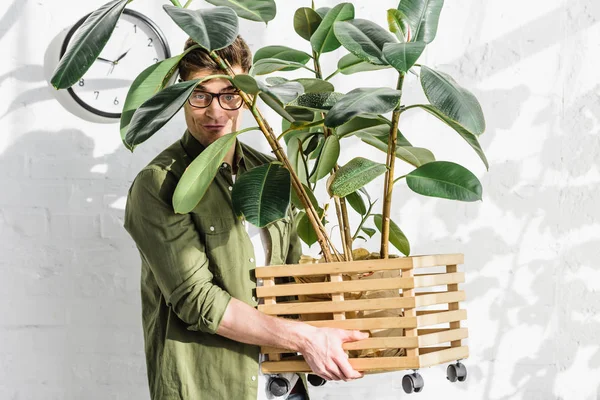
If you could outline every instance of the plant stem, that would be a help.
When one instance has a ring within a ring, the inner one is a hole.
[[[371,203],[370,202],[369,208],[366,213],[364,217],[362,219],[354,235],[353,236],[353,240],[355,240],[364,224],[368,218],[371,214],[372,209],[377,200],[375,202]]]
[[[336,207],[336,212],[338,219],[340,230],[340,234],[342,241],[342,245],[344,249],[345,261],[353,261],[352,252],[352,238],[349,225],[347,208],[345,199],[334,196],[334,200]],[[316,79],[322,79],[322,72],[319,60],[319,54],[313,50],[313,60],[315,71]],[[325,139],[330,135],[334,134],[331,129],[324,125],[324,135]],[[333,169],[334,173],[340,168],[336,162]],[[325,120],[325,113],[321,113],[322,119]]]
[[[335,71],[330,75],[326,78],[323,80],[327,81],[336,75],[340,72],[341,72],[340,69],[338,69]]]
[[[256,107],[252,107],[252,99],[245,93],[241,90],[240,94],[244,102],[251,110],[251,112],[268,142],[272,149],[274,154],[279,161],[283,163],[291,175],[293,188],[306,209],[308,218],[317,235],[317,239],[321,248],[326,262],[332,261],[328,243],[328,237],[324,227],[316,211],[306,193],[298,176],[294,171],[290,162],[276,138],[275,134],[270,126]],[[232,77],[236,75],[229,64],[218,55],[215,51],[211,51],[210,56],[216,61],[220,68],[224,70]]]
[[[388,258],[388,252],[390,217],[391,204],[394,178],[395,155],[396,151],[397,135],[400,113],[400,98],[398,104],[392,115],[392,122],[388,142],[388,148],[386,164],[387,168],[384,185],[382,220],[381,245],[380,256],[383,260]],[[396,90],[402,90],[402,87],[404,79],[404,73],[401,72],[398,78]]]
[[[170,0],[173,5],[180,8],[182,7],[179,1],[177,0]]]
[[[184,6],[183,8],[188,8],[192,1],[193,0],[188,0]]]

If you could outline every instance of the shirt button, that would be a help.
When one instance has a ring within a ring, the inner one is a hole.
[[[215,230],[214,226],[210,226],[209,230],[210,228],[210,231],[214,231]]]
[[[254,262],[254,258],[250,258],[249,260],[251,263]]]
[[[223,163],[222,166],[222,168],[226,168],[228,164],[227,163]]]
[[[256,376],[252,376],[251,379],[253,381],[257,380],[256,379]]]
[[[229,186],[228,189],[230,191],[232,191],[233,188],[231,187],[233,186]]]
[[[252,296],[252,300],[255,301],[256,301],[256,297],[254,296]]]

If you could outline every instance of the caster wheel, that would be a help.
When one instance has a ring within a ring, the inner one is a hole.
[[[319,386],[323,386],[327,381],[319,376],[314,374],[308,374],[307,377],[308,382],[313,386],[317,387]]]
[[[275,377],[270,379],[268,388],[270,393],[276,397],[280,397],[287,393],[290,388],[290,383],[287,379],[280,377]]]
[[[456,364],[452,364],[448,366],[447,371],[447,379],[451,382],[457,382],[455,381],[464,382],[467,378],[467,371],[465,366],[462,363],[458,362]]]
[[[406,375],[403,377],[402,384],[404,391],[409,394],[414,392],[417,393],[421,392],[424,386],[424,381],[421,375],[415,372],[416,373]]]

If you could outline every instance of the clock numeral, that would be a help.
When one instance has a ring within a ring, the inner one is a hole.
[[[154,62],[157,63],[159,62],[159,59],[158,58],[154,58]]]
[[[78,85],[83,87],[85,85],[84,80],[85,79],[81,79],[78,84]]]
[[[94,98],[98,99],[99,95],[99,91],[94,91],[94,94],[97,96]]]
[[[137,25],[132,26],[134,27],[134,33],[137,33]]]
[[[115,98],[114,103],[113,101],[114,105],[119,105],[119,103],[118,98]]]
[[[153,47],[153,40],[152,38],[148,38],[148,47]]]

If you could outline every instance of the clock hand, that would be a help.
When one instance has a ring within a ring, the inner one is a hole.
[[[124,58],[131,49],[131,48],[128,50],[120,56],[114,61],[115,64],[119,62],[122,58]]]
[[[113,61],[100,57],[98,57],[97,60],[106,62],[111,63],[113,63]]]

